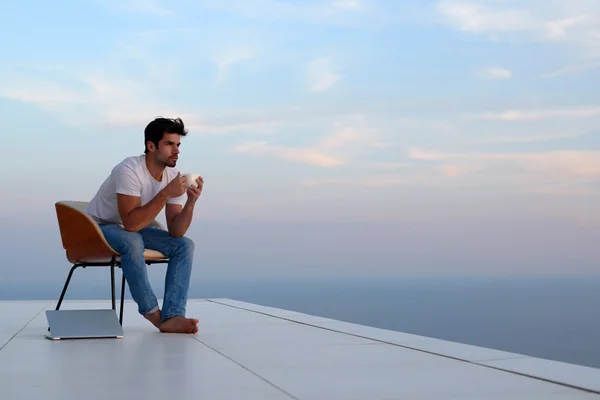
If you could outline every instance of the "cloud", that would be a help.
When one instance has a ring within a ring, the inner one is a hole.
[[[436,3],[436,10],[446,24],[464,32],[486,36],[492,41],[531,42],[546,43],[565,46],[571,57],[578,61],[600,59],[600,43],[598,39],[600,30],[600,3],[592,0],[530,0],[497,0],[493,1],[475,0],[441,0]]]
[[[480,78],[492,80],[503,80],[508,79],[512,77],[512,71],[501,67],[488,67],[478,72],[478,75]]]
[[[526,134],[521,136],[503,136],[491,138],[474,140],[474,143],[531,143],[547,141],[570,138],[578,137],[584,134],[580,132],[575,133],[569,132],[558,133],[546,133],[534,135],[530,135]]]
[[[0,87],[0,96],[7,99],[40,105],[43,109],[51,109],[65,104],[69,104],[77,102],[84,104],[93,102],[93,99],[91,99],[83,93],[67,89],[56,83],[46,82],[14,81],[11,83],[8,82]]]
[[[548,37],[552,39],[562,39],[568,37],[568,30],[579,25],[583,24],[591,19],[590,15],[579,15],[574,17],[570,17],[558,20],[549,21],[545,23],[545,26]]]
[[[158,115],[190,115],[188,108],[181,106],[183,102],[160,94],[173,92],[173,88],[182,83],[179,73],[183,67],[188,69],[191,59],[176,56],[180,48],[167,47],[164,43],[188,37],[193,30],[183,28],[161,29],[151,31],[138,31],[120,36],[111,49],[94,57],[74,59],[63,62],[59,60],[42,64],[33,61],[30,65],[4,64],[0,67],[0,97],[28,103],[50,112],[65,124],[80,127],[127,127],[144,123]]]
[[[325,167],[335,167],[340,165],[344,162],[339,156],[331,155],[321,152],[316,148],[297,148],[285,146],[271,145],[264,141],[258,142],[251,142],[240,145],[233,148],[231,152],[249,154],[257,156],[269,156],[288,161],[312,166]]]
[[[377,130],[369,128],[361,117],[353,117],[348,120],[340,121],[332,124],[332,132],[315,141],[312,145],[304,146],[299,146],[276,144],[272,144],[266,141],[246,142],[232,148],[232,152],[248,154],[256,156],[267,156],[291,162],[313,166],[328,167],[337,167],[348,163],[353,157],[371,150],[390,147],[393,145],[382,141]]]
[[[338,126],[339,130],[334,133],[323,138],[316,146],[317,148],[324,149],[333,149],[338,148],[350,143],[362,141],[361,140],[364,134],[360,131],[350,126]]]
[[[568,7],[563,0],[498,0],[494,1],[474,0],[439,0],[436,5],[436,9],[442,16],[446,23],[462,31],[476,33],[494,34],[496,38],[504,33],[519,33],[523,39],[550,41],[548,42],[581,41],[599,27],[600,4],[589,0],[569,0]]]
[[[548,73],[542,75],[542,78],[546,79],[564,75],[575,74],[586,71],[595,69],[600,68],[600,61],[593,62],[589,62],[575,65],[568,66]]]
[[[400,15],[410,21],[409,13],[414,10],[415,6],[403,6],[398,4],[363,0],[296,1],[278,0],[231,0],[218,2],[213,0],[198,0],[197,3],[201,4],[203,8],[210,8],[238,15],[244,18],[271,21],[287,21],[356,28],[380,27],[384,23],[396,23]]]
[[[363,187],[377,187],[381,188],[401,186],[435,186],[439,187],[444,181],[449,181],[458,177],[482,168],[479,164],[462,165],[448,164],[431,168],[424,166],[417,167],[415,164],[403,162],[391,162],[387,163],[371,163],[365,167],[361,167],[359,175],[348,178],[323,178],[303,181],[303,186],[340,186]],[[378,172],[373,175],[365,176],[365,172],[372,168],[385,170],[402,169],[402,173],[384,173]]]
[[[204,118],[197,115],[192,115],[190,119],[190,129],[198,133],[213,134],[228,134],[232,133],[259,134],[275,134],[284,126],[290,126],[286,121],[275,116],[266,115],[262,117],[258,116],[254,118],[232,114],[228,116],[220,117],[208,116]]]
[[[0,86],[0,97],[33,104],[42,109],[53,113],[66,124],[79,127],[122,127],[137,126],[147,123],[148,119],[160,115],[178,115],[183,117],[187,114],[183,109],[172,106],[154,96],[152,90],[141,82],[121,76],[109,76],[90,70],[86,74],[73,71],[68,84],[61,84],[44,80],[33,76],[28,78],[14,77],[3,82]]]
[[[457,178],[466,174],[474,172],[483,168],[480,164],[464,164],[460,165],[456,164],[446,164],[448,165],[443,165],[438,169],[444,177],[451,178]]]
[[[437,8],[447,19],[450,24],[464,31],[477,33],[488,32],[520,31],[525,30],[532,29],[534,24],[528,12],[524,10],[502,9],[499,6],[491,7],[482,1],[466,1],[445,0],[437,2]]]
[[[166,17],[175,15],[175,12],[162,6],[158,1],[154,0],[96,0],[103,5],[117,11],[122,12],[141,14],[148,14],[160,17]]]
[[[597,187],[593,187],[595,181],[585,180],[577,180],[573,181],[565,182],[555,184],[534,185],[525,190],[530,193],[539,194],[544,194],[554,196],[595,196],[600,195],[600,191]]]
[[[308,78],[311,92],[322,92],[329,89],[342,78],[334,72],[331,60],[327,58],[318,58],[308,63]]]
[[[381,176],[362,178],[339,178],[308,180],[302,182],[303,186],[317,187],[318,186],[337,186],[360,187],[377,187],[381,188],[390,187],[401,186],[424,183],[428,181],[420,176],[387,175],[389,176]]]
[[[583,118],[600,116],[600,106],[581,106],[583,107],[563,108],[554,108],[531,110],[510,110],[498,113],[485,113],[472,116],[471,118],[476,119],[513,122],[517,122],[548,119],[557,118]]]
[[[212,59],[218,69],[217,76],[217,82],[221,83],[227,80],[229,72],[232,66],[251,59],[255,57],[256,51],[253,47],[247,46],[232,46],[228,47],[221,47]]]
[[[566,150],[543,152],[511,153],[457,152],[443,152],[429,151],[418,148],[410,148],[408,158],[422,164],[419,168],[434,167],[448,183],[454,182],[473,187],[480,192],[483,187],[492,187],[496,190],[514,194],[560,195],[565,196],[599,195],[598,185],[600,181],[600,151]],[[437,179],[439,186],[445,181]]]
[[[345,111],[334,105],[330,108],[313,104],[307,104],[300,107],[292,107],[288,106],[261,108],[249,108],[237,109],[230,107],[223,110],[215,110],[204,117],[199,117],[196,113],[197,126],[195,130],[204,133],[218,134],[237,133],[260,135],[269,135],[282,132],[299,131],[319,131],[324,125],[327,129],[334,128],[335,136],[323,138],[323,147],[334,141],[347,141],[353,134],[343,129],[348,128],[360,129],[364,132],[368,131],[373,139],[368,146],[372,148],[389,148],[395,144],[381,140],[375,140],[378,136],[378,132],[366,126],[365,118],[352,112]]]
[[[384,162],[378,161],[370,164],[373,168],[378,169],[388,170],[391,169],[399,169],[409,168],[413,167],[413,164],[406,162]]]
[[[338,7],[343,9],[354,10],[360,10],[363,6],[361,0],[338,0],[333,3],[335,7]]]
[[[500,163],[502,165],[516,167],[548,177],[570,177],[574,176],[591,177],[600,177],[600,151],[566,150],[548,152],[528,153],[448,153],[423,150],[419,148],[410,148],[408,157],[415,160],[444,162],[450,160],[456,161],[485,163],[487,167]]]
[[[248,128],[245,124],[213,125],[205,123],[202,115],[182,97],[171,94],[187,91],[189,70],[212,60],[218,68],[217,81],[222,82],[227,79],[231,68],[254,57],[258,51],[247,38],[241,42],[238,37],[224,36],[206,43],[197,28],[163,28],[149,31],[136,31],[121,36],[110,51],[95,58],[82,58],[63,63],[59,61],[49,64],[12,65],[6,64],[0,66],[0,97],[12,100],[29,103],[52,113],[64,123],[79,127],[124,128],[147,123],[148,119],[160,115],[181,116],[191,127],[207,132],[213,131],[222,132]],[[197,85],[200,79],[195,79]]]

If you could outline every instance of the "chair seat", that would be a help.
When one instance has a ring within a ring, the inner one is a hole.
[[[146,261],[150,261],[168,259],[165,255],[158,251],[151,249],[144,249],[144,258]],[[120,261],[121,257],[117,256],[115,260]]]
[[[160,260],[168,258],[162,253],[158,251],[150,249],[145,249],[144,252],[144,256],[145,260]]]
[[[146,261],[150,261],[167,260],[167,257],[162,253],[158,251],[151,249],[144,249],[144,258]],[[77,262],[82,263],[106,263],[108,266],[112,258],[108,256],[104,256],[102,257],[86,257],[82,259],[77,260]],[[119,262],[121,261],[121,257],[117,255],[115,258],[116,261]]]

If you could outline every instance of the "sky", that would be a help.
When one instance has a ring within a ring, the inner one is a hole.
[[[592,0],[418,0],[403,1],[351,0],[307,1],[259,0],[118,0],[63,1],[58,3],[3,1],[2,48],[0,55],[0,119],[5,145],[0,175],[6,191],[0,199],[1,251],[11,254],[8,263],[0,267],[6,282],[20,284],[35,276],[41,280],[67,273],[53,206],[57,200],[89,200],[115,164],[143,151],[143,129],[155,116],[182,117],[190,133],[182,142],[179,170],[203,175],[205,188],[188,235],[198,244],[195,278],[393,276],[409,275],[595,273],[600,257],[597,252],[600,188],[600,3]]]

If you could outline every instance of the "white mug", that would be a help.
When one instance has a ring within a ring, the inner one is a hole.
[[[192,186],[198,187],[198,183],[195,180],[201,176],[197,174],[192,174],[188,173],[181,176],[187,178],[189,186],[194,185]]]

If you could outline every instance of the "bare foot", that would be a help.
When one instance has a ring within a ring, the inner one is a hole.
[[[158,310],[154,312],[144,315],[144,319],[145,318],[151,322],[155,327],[160,328],[161,320],[161,312],[162,311]]]
[[[198,319],[188,318],[188,321],[191,321],[193,323],[194,327],[194,329],[192,333],[196,333],[198,332],[198,328],[197,325],[199,322],[199,320]]]
[[[176,316],[171,318],[170,318],[159,325],[159,330],[164,333],[195,333],[199,330],[193,320],[180,316]]]

